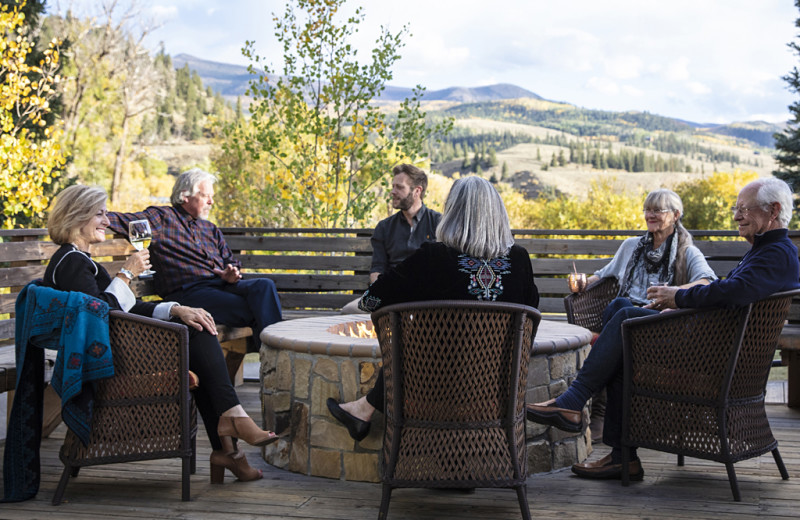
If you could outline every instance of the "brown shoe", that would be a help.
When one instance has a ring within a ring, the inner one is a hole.
[[[526,405],[526,415],[528,420],[541,424],[553,426],[561,430],[573,433],[580,433],[584,428],[582,411],[569,410],[553,406],[555,399],[542,403]]]
[[[594,462],[588,462],[572,465],[572,472],[580,477],[594,479],[621,479],[622,471],[622,463],[614,464],[612,460],[611,453],[599,460]],[[629,462],[630,481],[639,481],[643,480],[644,472],[642,468],[640,460],[638,458]]]
[[[227,453],[221,450],[213,450],[210,459],[210,475],[212,484],[222,484],[224,479],[224,471],[226,468],[232,473],[242,482],[247,482],[261,479],[263,475],[261,470],[251,467],[248,462],[244,453],[240,451],[235,451]]]

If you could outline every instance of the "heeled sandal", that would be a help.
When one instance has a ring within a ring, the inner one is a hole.
[[[264,446],[278,440],[278,435],[273,432],[263,430],[257,426],[253,420],[248,416],[241,416],[237,417],[227,416],[220,416],[219,419],[217,432],[220,437],[230,436],[241,439],[253,446]]]
[[[263,475],[261,470],[251,467],[248,462],[244,453],[240,451],[236,451],[229,453],[225,453],[220,450],[213,450],[210,459],[210,475],[212,484],[222,484],[224,480],[224,472],[227,468],[240,482],[246,482],[261,479]]]

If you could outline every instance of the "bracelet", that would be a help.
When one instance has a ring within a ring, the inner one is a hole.
[[[123,275],[130,281],[132,281],[135,277],[135,275],[129,270],[124,267],[120,269],[119,273]]]

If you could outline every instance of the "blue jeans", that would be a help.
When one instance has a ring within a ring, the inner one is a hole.
[[[604,326],[576,378],[565,393],[556,400],[556,406],[572,409],[581,409],[592,395],[603,388],[607,388],[607,401],[602,442],[616,449],[621,448],[623,380],[622,359],[622,336],[621,325],[626,319],[657,314],[656,310],[635,307],[627,298],[617,298],[610,303],[603,314]]]
[[[282,320],[281,305],[274,282],[267,278],[258,278],[242,280],[230,285],[219,277],[190,284],[166,296],[164,301],[175,301],[183,305],[202,308],[209,312],[217,323],[233,327],[252,327],[254,341],[248,345],[248,351],[253,352],[259,350],[255,346],[261,332],[266,326]]]

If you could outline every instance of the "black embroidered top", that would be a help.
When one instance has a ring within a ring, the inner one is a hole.
[[[457,299],[519,303],[535,307],[539,304],[539,295],[534,280],[529,254],[523,247],[514,245],[506,255],[486,261],[471,257],[439,242],[424,244],[413,254],[397,266],[379,277],[362,296],[358,306],[363,310],[371,312],[385,305],[413,301]]]

